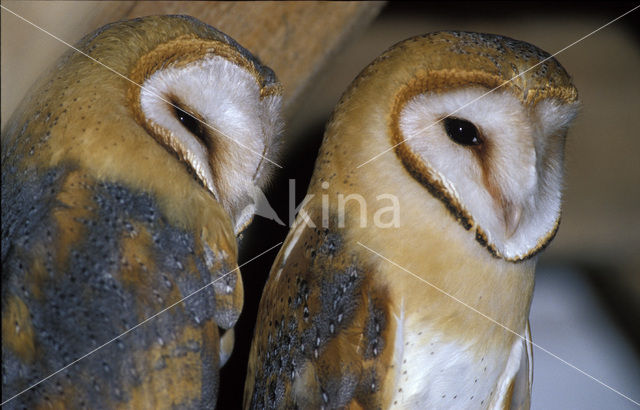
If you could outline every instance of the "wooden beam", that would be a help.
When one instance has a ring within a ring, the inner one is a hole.
[[[285,89],[285,106],[290,114],[292,105],[333,54],[357,30],[366,26],[379,12],[385,2],[305,2],[137,2],[127,17],[135,17],[153,14],[188,14],[228,34],[273,69]]]
[[[148,15],[167,14],[188,14],[205,22],[228,34],[273,69],[285,88],[285,101],[286,117],[295,113],[295,101],[303,95],[306,88],[329,61],[332,55],[357,31],[371,22],[383,6],[383,2],[172,2],[120,2],[116,1],[96,2],[25,2],[5,1],[3,5],[68,43],[74,44],[84,35],[111,21]],[[3,126],[30,85],[67,47],[57,40],[2,9],[2,122]]]

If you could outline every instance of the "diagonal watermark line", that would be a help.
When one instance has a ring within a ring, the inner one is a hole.
[[[460,107],[439,120],[434,122],[421,130],[423,132],[438,124],[440,122],[479,100],[499,89],[538,66],[553,58],[559,54],[596,33],[636,10],[640,7],[639,5],[619,16],[600,27],[568,45],[519,74],[506,81]],[[360,168],[407,141],[415,137],[416,136],[410,136],[397,143],[357,166],[356,169]]]
[[[29,24],[45,33],[72,49],[112,72],[120,77],[146,91],[157,98],[171,106],[179,110],[183,110],[181,108],[151,90],[132,80],[103,63],[87,54],[65,41],[39,26],[0,4],[0,7],[10,13]],[[260,153],[230,137],[220,130],[193,115],[193,118],[205,126],[247,150],[259,156],[274,165],[282,169],[284,167],[279,164],[266,157]]]
[[[631,402],[640,407],[640,403],[634,400],[608,385],[575,366],[546,349],[542,347],[497,321],[463,301],[412,272],[358,241],[357,244],[363,247],[372,253],[428,285],[441,293],[466,307],[507,331],[513,334],[532,346],[534,346],[539,349],[568,366],[572,368]]]
[[[117,336],[106,342],[65,366],[53,373],[30,386],[1,403],[0,406],[4,406],[5,404],[40,384],[96,352],[116,340],[121,338],[132,331],[148,322],[170,309],[179,304],[232,273],[251,262],[269,252],[283,243],[282,241],[277,244],[264,251],[256,256],[245,262],[218,278],[200,288],[153,315]]]

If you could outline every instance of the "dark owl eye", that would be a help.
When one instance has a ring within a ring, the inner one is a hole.
[[[478,130],[474,124],[463,119],[446,117],[443,121],[445,129],[449,137],[458,144],[466,146],[472,146],[481,144],[481,141]]]
[[[206,126],[203,123],[187,112],[174,104],[174,110],[176,117],[188,131],[201,140],[201,141],[206,142],[207,138]]]

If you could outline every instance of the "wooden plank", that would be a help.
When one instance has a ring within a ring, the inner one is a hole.
[[[61,55],[68,50],[68,46],[2,8],[1,17],[1,98],[2,128],[35,79]],[[135,2],[131,1],[113,2],[98,2],[94,1],[82,2],[57,1],[45,2],[3,1],[2,5],[64,41],[74,44],[86,34],[105,24],[122,19],[131,9]]]
[[[201,20],[228,34],[273,69],[285,88],[285,106],[289,115],[295,102],[301,95],[308,84],[341,45],[360,28],[364,27],[377,15],[384,3],[380,2],[138,2],[127,16],[134,17],[155,14],[188,14]]]
[[[365,27],[380,12],[383,2],[146,2],[57,2],[24,2],[6,1],[3,5],[67,42],[74,44],[85,34],[111,21],[155,14],[189,14],[225,32],[253,53],[274,70],[285,88],[285,103],[287,118],[294,114],[296,101],[332,56],[357,30]],[[50,36],[3,10],[2,15],[2,122],[3,126],[30,85],[67,47]]]

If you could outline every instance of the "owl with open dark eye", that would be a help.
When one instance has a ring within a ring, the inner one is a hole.
[[[237,264],[237,236],[253,218],[255,192],[267,181],[283,124],[280,115],[282,89],[272,71],[225,34],[188,16],[155,16],[110,24],[85,37],[33,87],[2,132],[2,401],[7,408],[118,408],[199,408],[215,406],[219,382],[219,369],[232,353],[234,327],[243,306],[243,288]]]
[[[455,409],[529,408],[531,380],[531,349],[528,320],[537,254],[552,240],[559,225],[565,136],[578,107],[577,92],[565,70],[554,58],[531,44],[496,35],[460,32],[439,32],[409,39],[389,49],[361,72],[341,98],[328,124],[305,202],[273,266],[261,300],[249,362],[244,401],[246,408]]]

